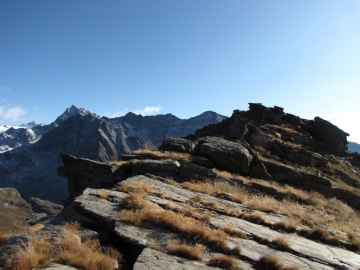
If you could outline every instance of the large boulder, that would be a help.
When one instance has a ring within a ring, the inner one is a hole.
[[[69,155],[65,154],[61,154],[61,158],[65,166],[60,166],[57,170],[58,176],[68,177],[68,183],[69,195],[71,199],[82,193],[87,187],[96,188],[104,188],[111,187],[117,182],[117,178],[112,174],[117,170],[121,170],[117,167],[113,166],[103,163],[87,159],[79,158]]]
[[[243,175],[248,175],[248,174],[253,157],[245,147],[238,143],[233,142],[225,140],[221,138],[215,137],[204,137],[199,140],[195,150],[199,156],[205,157],[211,161],[217,168],[228,171],[242,174]]]
[[[162,144],[159,148],[159,149],[167,151],[182,152],[188,153],[192,152],[195,146],[195,143],[192,141],[181,138],[182,139],[178,139],[166,137],[163,140]]]
[[[319,142],[320,146],[325,150],[335,155],[342,156],[347,149],[347,137],[349,134],[340,129],[336,126],[325,120],[319,117],[315,117],[314,121],[311,122],[311,126],[309,132],[314,139]]]

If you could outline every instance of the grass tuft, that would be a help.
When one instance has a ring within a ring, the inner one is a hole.
[[[147,198],[146,194],[142,193],[141,194],[137,193],[133,193],[133,194],[128,195],[122,199],[121,203],[120,203],[122,207],[131,210],[136,210],[145,208],[148,204],[146,200]]]
[[[124,182],[120,183],[120,185],[115,189],[121,191],[128,193],[132,192],[135,193],[149,193],[156,192],[155,188],[151,186],[148,182],[144,181],[140,181],[135,183]]]
[[[244,239],[248,239],[247,235],[243,232],[239,230],[236,230],[233,226],[225,224],[225,225],[221,227],[221,231],[222,230],[226,233],[232,236]]]
[[[265,256],[261,256],[259,260],[256,264],[256,269],[263,270],[298,270],[298,268],[296,267],[291,267],[283,265],[283,263],[279,261],[280,260],[276,257],[271,255],[263,255]]]
[[[270,242],[274,245],[275,245],[275,248],[281,251],[290,251],[292,250],[289,244],[286,240],[285,238],[281,237],[277,238],[274,240]]]
[[[10,257],[7,258],[5,265],[5,269],[27,270],[34,269],[43,269],[53,262],[72,266],[81,269],[95,270],[106,269],[115,269],[115,260],[120,260],[121,254],[115,250],[109,249],[105,252],[102,253],[100,243],[96,240],[92,240],[86,241],[82,244],[74,237],[70,235],[66,235],[54,244],[45,238],[32,237],[30,240],[28,245],[18,246],[10,251]]]
[[[202,255],[206,248],[204,246],[200,244],[190,245],[186,243],[180,243],[177,241],[172,242],[168,247],[168,253],[193,260],[203,261],[202,260]]]
[[[81,225],[79,222],[75,221],[76,222],[69,222],[63,223],[60,227],[65,229],[70,232],[78,235],[80,234],[79,231],[79,229]]]
[[[234,258],[228,256],[222,255],[217,255],[219,256],[215,256],[210,259],[207,264],[209,266],[218,267],[223,269],[232,270],[238,270],[240,269],[237,262]]]
[[[258,211],[257,211],[250,213],[246,213],[242,215],[242,218],[248,221],[259,224],[265,223],[265,221],[263,213]]]

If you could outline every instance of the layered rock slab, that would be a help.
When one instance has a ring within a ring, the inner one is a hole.
[[[256,238],[268,238],[270,241],[279,238],[284,237],[289,243],[294,253],[276,251],[270,246],[260,244],[255,241],[236,238],[228,236],[228,243],[229,247],[240,245],[242,249],[242,255],[246,260],[257,261],[263,254],[274,254],[286,265],[293,266],[297,266],[301,269],[330,269],[335,268],[358,269],[360,266],[360,255],[354,253],[343,249],[331,247],[294,235],[287,235],[274,231],[269,228],[236,218],[203,209],[203,211],[211,214],[210,225],[221,228],[225,225],[229,225]],[[116,234],[126,241],[134,245],[145,248],[146,247],[166,246],[167,242],[175,239],[179,239],[179,236],[169,231],[151,224],[139,226],[121,222],[117,220],[118,214],[121,209],[119,202],[126,196],[126,193],[108,190],[107,200],[97,197],[98,191],[91,189],[87,189],[82,196],[76,198],[75,202],[79,211],[84,214],[100,220],[111,226]],[[160,198],[152,195],[148,195],[149,201],[158,205],[174,207],[184,207],[193,211],[197,210],[188,205],[190,199],[199,194],[194,192],[170,185],[157,180],[151,179],[145,176],[136,176],[124,181],[130,184],[142,181],[147,181],[152,187],[157,188],[156,192],[164,195],[166,199]],[[239,210],[244,210],[247,208],[239,204],[220,199],[204,194],[204,200],[214,200],[220,203],[230,203]]]

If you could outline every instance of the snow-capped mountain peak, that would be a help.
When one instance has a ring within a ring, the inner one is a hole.
[[[91,115],[95,117],[99,118],[99,116],[89,111],[84,109],[85,108],[80,108],[74,105],[72,105],[72,106],[66,109],[64,113],[59,116],[55,121],[56,124],[58,125],[62,123],[64,121],[75,115],[79,115],[78,114],[82,116]]]

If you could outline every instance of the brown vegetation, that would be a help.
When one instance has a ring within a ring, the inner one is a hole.
[[[223,269],[232,270],[238,270],[240,269],[237,262],[234,258],[228,256],[222,255],[218,255],[213,257],[208,261],[207,265],[210,266],[218,267]]]
[[[76,221],[74,222],[71,221],[69,222],[64,223],[59,227],[63,228],[72,233],[79,235],[79,229],[81,225],[80,223]]]
[[[97,194],[100,198],[107,199],[109,195],[108,191],[103,189],[98,189],[96,192],[96,196]]]
[[[124,198],[123,198],[121,202],[121,206],[127,209],[136,210],[145,208],[148,204],[146,200],[147,197],[146,194],[142,193],[135,193],[128,195]]]
[[[200,244],[196,244],[192,245],[185,243],[187,242],[182,243],[178,241],[174,241],[168,245],[168,251],[166,251],[170,254],[173,254],[178,256],[194,260],[198,260],[201,261],[202,259],[202,255],[206,248],[202,245]]]
[[[275,245],[275,248],[282,251],[290,251],[292,250],[289,244],[286,240],[286,239],[282,237],[278,237],[280,238],[277,238],[270,242],[274,245]]]
[[[190,154],[184,153],[175,152],[165,151],[165,152],[157,150],[144,149],[140,149],[133,152],[133,154],[142,155],[151,158],[151,157],[157,159],[166,159],[179,160],[188,162],[192,162],[192,158]]]
[[[100,245],[99,241],[91,240],[86,241],[82,244],[74,237],[70,235],[65,235],[59,242],[53,243],[45,238],[32,237],[28,245],[18,246],[10,251],[11,255],[5,264],[5,269],[13,269],[26,270],[43,268],[53,262],[72,266],[81,269],[97,270],[106,269],[115,269],[115,260],[119,260],[121,257],[120,253],[114,250],[109,250],[105,253],[101,251]]]
[[[256,265],[256,269],[263,270],[298,270],[298,268],[296,267],[290,267],[284,266],[282,262],[280,262],[278,258],[274,256],[270,255],[263,255],[259,260]]]
[[[344,203],[334,198],[328,199],[321,196],[317,196],[316,193],[308,193],[304,191],[287,186],[284,187],[292,194],[299,196],[310,198],[312,196],[314,197],[313,201],[318,203],[305,205],[294,201],[285,199],[280,201],[268,196],[251,194],[245,190],[235,187],[225,182],[213,182],[209,181],[205,182],[193,182],[184,182],[181,187],[191,190],[208,194],[214,196],[222,197],[221,194],[228,193],[233,195],[237,193],[242,195],[242,203],[254,209],[281,214],[286,214],[292,222],[285,224],[274,224],[272,227],[289,232],[294,232],[295,228],[300,224],[306,225],[312,227],[317,225],[326,224],[330,228],[348,233],[354,233],[356,241],[359,241],[360,229],[358,225],[360,222],[360,214]],[[241,216],[246,220],[247,214]],[[342,240],[348,240],[344,235]],[[232,211],[226,211],[229,215]],[[262,223],[262,220],[256,221]]]
[[[184,237],[189,240],[198,242],[216,250],[227,252],[231,252],[226,243],[226,233],[221,230],[212,229],[205,223],[199,221],[191,217],[187,217],[181,214],[166,210],[162,210],[149,205],[139,210],[124,210],[120,212],[119,217],[121,221],[132,223],[136,225],[139,225],[145,222],[149,222],[171,230],[182,235]]]
[[[122,182],[116,189],[117,190],[129,193],[129,192],[138,193],[153,193],[157,192],[157,189],[151,186],[148,182],[144,181],[140,181],[135,183]]]

